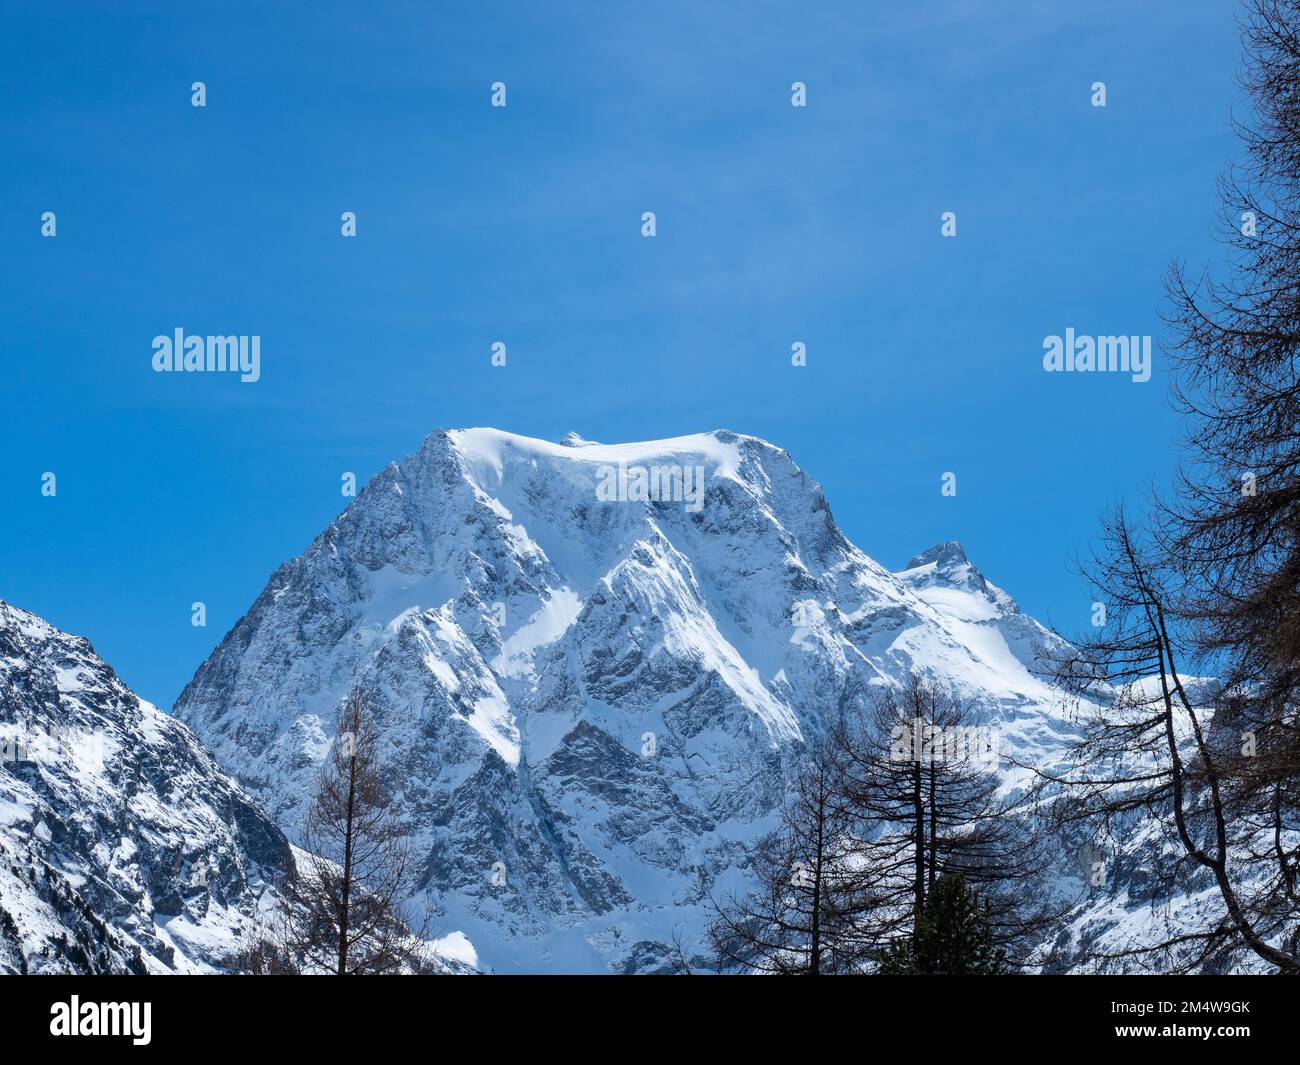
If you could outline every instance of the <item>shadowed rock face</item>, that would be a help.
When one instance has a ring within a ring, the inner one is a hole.
[[[188,728],[137,698],[82,638],[63,633],[31,614],[0,602],[0,905],[0,971],[104,973],[208,970],[221,965],[255,924],[259,909],[272,901],[267,885],[287,869],[292,855],[285,836],[203,749]]]
[[[780,448],[724,431],[643,444],[603,445],[573,436],[555,444],[488,430],[436,431],[406,461],[386,467],[300,557],[283,566],[182,693],[174,710],[295,839],[345,692],[360,685],[379,720],[393,787],[446,928],[464,930],[489,968],[532,970],[641,970],[661,967],[675,933],[691,951],[712,910],[708,894],[743,884],[746,846],[772,829],[790,761],[804,741],[916,668],[959,690],[1023,757],[1044,759],[1061,744],[1055,693],[1035,671],[1038,657],[1060,643],[971,567],[958,544],[940,545],[894,576],[854,547],[837,528],[820,488]],[[613,469],[704,468],[706,496],[697,511],[672,498],[601,497]]]

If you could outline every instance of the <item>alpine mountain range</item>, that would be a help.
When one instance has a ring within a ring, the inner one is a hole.
[[[346,696],[359,688],[378,725],[383,762],[448,972],[669,972],[675,949],[704,962],[704,935],[717,895],[746,887],[750,850],[773,830],[800,750],[916,673],[959,695],[997,742],[1004,791],[1024,790],[1034,767],[1050,769],[1067,749],[1075,706],[1045,668],[1067,645],[985,578],[956,541],[922,550],[901,572],[888,572],[843,536],[820,487],[782,448],[728,431],[613,446],[570,435],[557,444],[491,429],[435,430],[410,457],[382,469],[300,556],[282,565],[166,713],[134,695],[86,641],[2,601],[0,605],[0,972],[223,972],[276,905],[278,885],[300,853],[302,826]],[[1088,971],[1082,947],[1155,938],[1214,899],[1194,882],[1178,898],[1156,897],[1144,825],[1130,825],[1104,892],[1088,884],[1085,840],[1062,840],[1052,888],[1072,907],[1035,956],[1042,971]],[[680,493],[629,491],[629,470],[701,474],[699,506]],[[617,469],[619,491],[599,491]]]

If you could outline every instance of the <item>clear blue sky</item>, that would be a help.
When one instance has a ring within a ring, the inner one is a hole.
[[[366,478],[438,427],[489,425],[543,438],[646,439],[724,427],[776,441],[824,486],[839,523],[860,547],[892,569],[937,540],[960,538],[978,565],[1036,615],[1069,631],[1088,622],[1088,596],[1066,564],[1106,506],[1168,469],[1177,431],[1159,362],[1151,382],[1042,372],[1042,338],[1054,332],[1160,334],[1161,277],[1171,257],[1209,262],[1215,175],[1236,150],[1228,126],[1239,49],[1233,4],[1226,1],[718,3],[605,3],[5,5],[0,36],[0,321],[4,343],[0,390],[0,596],[87,637],[139,693],[166,707],[281,562],[299,553],[342,507],[340,473]],[[151,372],[152,337],[175,329],[262,336],[261,382]],[[489,85],[507,82],[508,108],[489,107]],[[341,238],[339,215],[357,212],[359,237]],[[506,341],[509,367],[490,367],[489,346]],[[40,237],[41,212],[57,212],[57,238]],[[945,210],[958,212],[958,237],[938,235]],[[808,84],[807,109],[789,106],[794,80]],[[189,624],[193,601],[208,603],[208,628]],[[808,367],[789,366],[793,341],[808,344]],[[657,212],[658,236],[641,238],[640,214]],[[958,473],[958,497],[941,497],[940,475]],[[42,472],[57,472],[58,496],[40,496]],[[207,83],[208,107],[190,106],[193,81]],[[1108,107],[1089,106],[1095,80],[1107,83]]]

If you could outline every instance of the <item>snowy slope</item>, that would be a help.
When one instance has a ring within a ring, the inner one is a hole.
[[[173,712],[201,736],[222,762],[295,839],[319,763],[331,743],[338,702],[354,684],[364,688],[379,719],[397,792],[446,932],[467,935],[484,966],[501,971],[649,971],[663,966],[675,933],[691,948],[710,912],[707,894],[741,882],[745,845],[770,828],[792,750],[885,686],[919,669],[968,697],[1017,761],[1050,762],[1068,729],[1038,662],[1057,640],[978,573],[957,544],[938,545],[891,575],[841,534],[820,489],[781,448],[725,431],[646,443],[605,446],[570,436],[558,445],[488,429],[433,432],[414,455],[384,469],[300,557],[283,566],[182,693]],[[645,500],[629,484],[654,466],[703,475],[704,496]],[[610,471],[621,467],[628,482],[609,498]]]
[[[220,968],[273,899],[266,885],[285,868],[291,850],[283,834],[201,747],[188,728],[132,694],[85,640],[59,631],[37,617],[0,601],[0,972],[202,972]]]

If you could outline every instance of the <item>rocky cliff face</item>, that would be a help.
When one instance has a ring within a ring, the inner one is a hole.
[[[650,971],[664,965],[674,935],[691,947],[711,910],[707,897],[744,879],[744,846],[770,829],[792,751],[889,684],[918,669],[961,692],[1021,762],[1052,759],[1068,726],[1038,663],[1057,641],[980,574],[956,543],[939,545],[892,575],[852,545],[837,528],[821,490],[782,449],[725,431],[641,444],[601,445],[570,436],[558,445],[484,429],[434,432],[406,461],[386,467],[299,558],[283,566],[186,688],[174,709],[293,839],[333,731],[339,701],[354,685],[363,689],[381,725],[392,782],[424,868],[424,886],[447,928],[466,932],[486,966],[497,969]]]
[[[187,727],[136,697],[95,653],[88,640],[59,631],[37,617],[0,601],[0,972],[146,973],[219,970],[274,898],[269,885],[291,861],[289,843],[274,823],[210,757]]]

